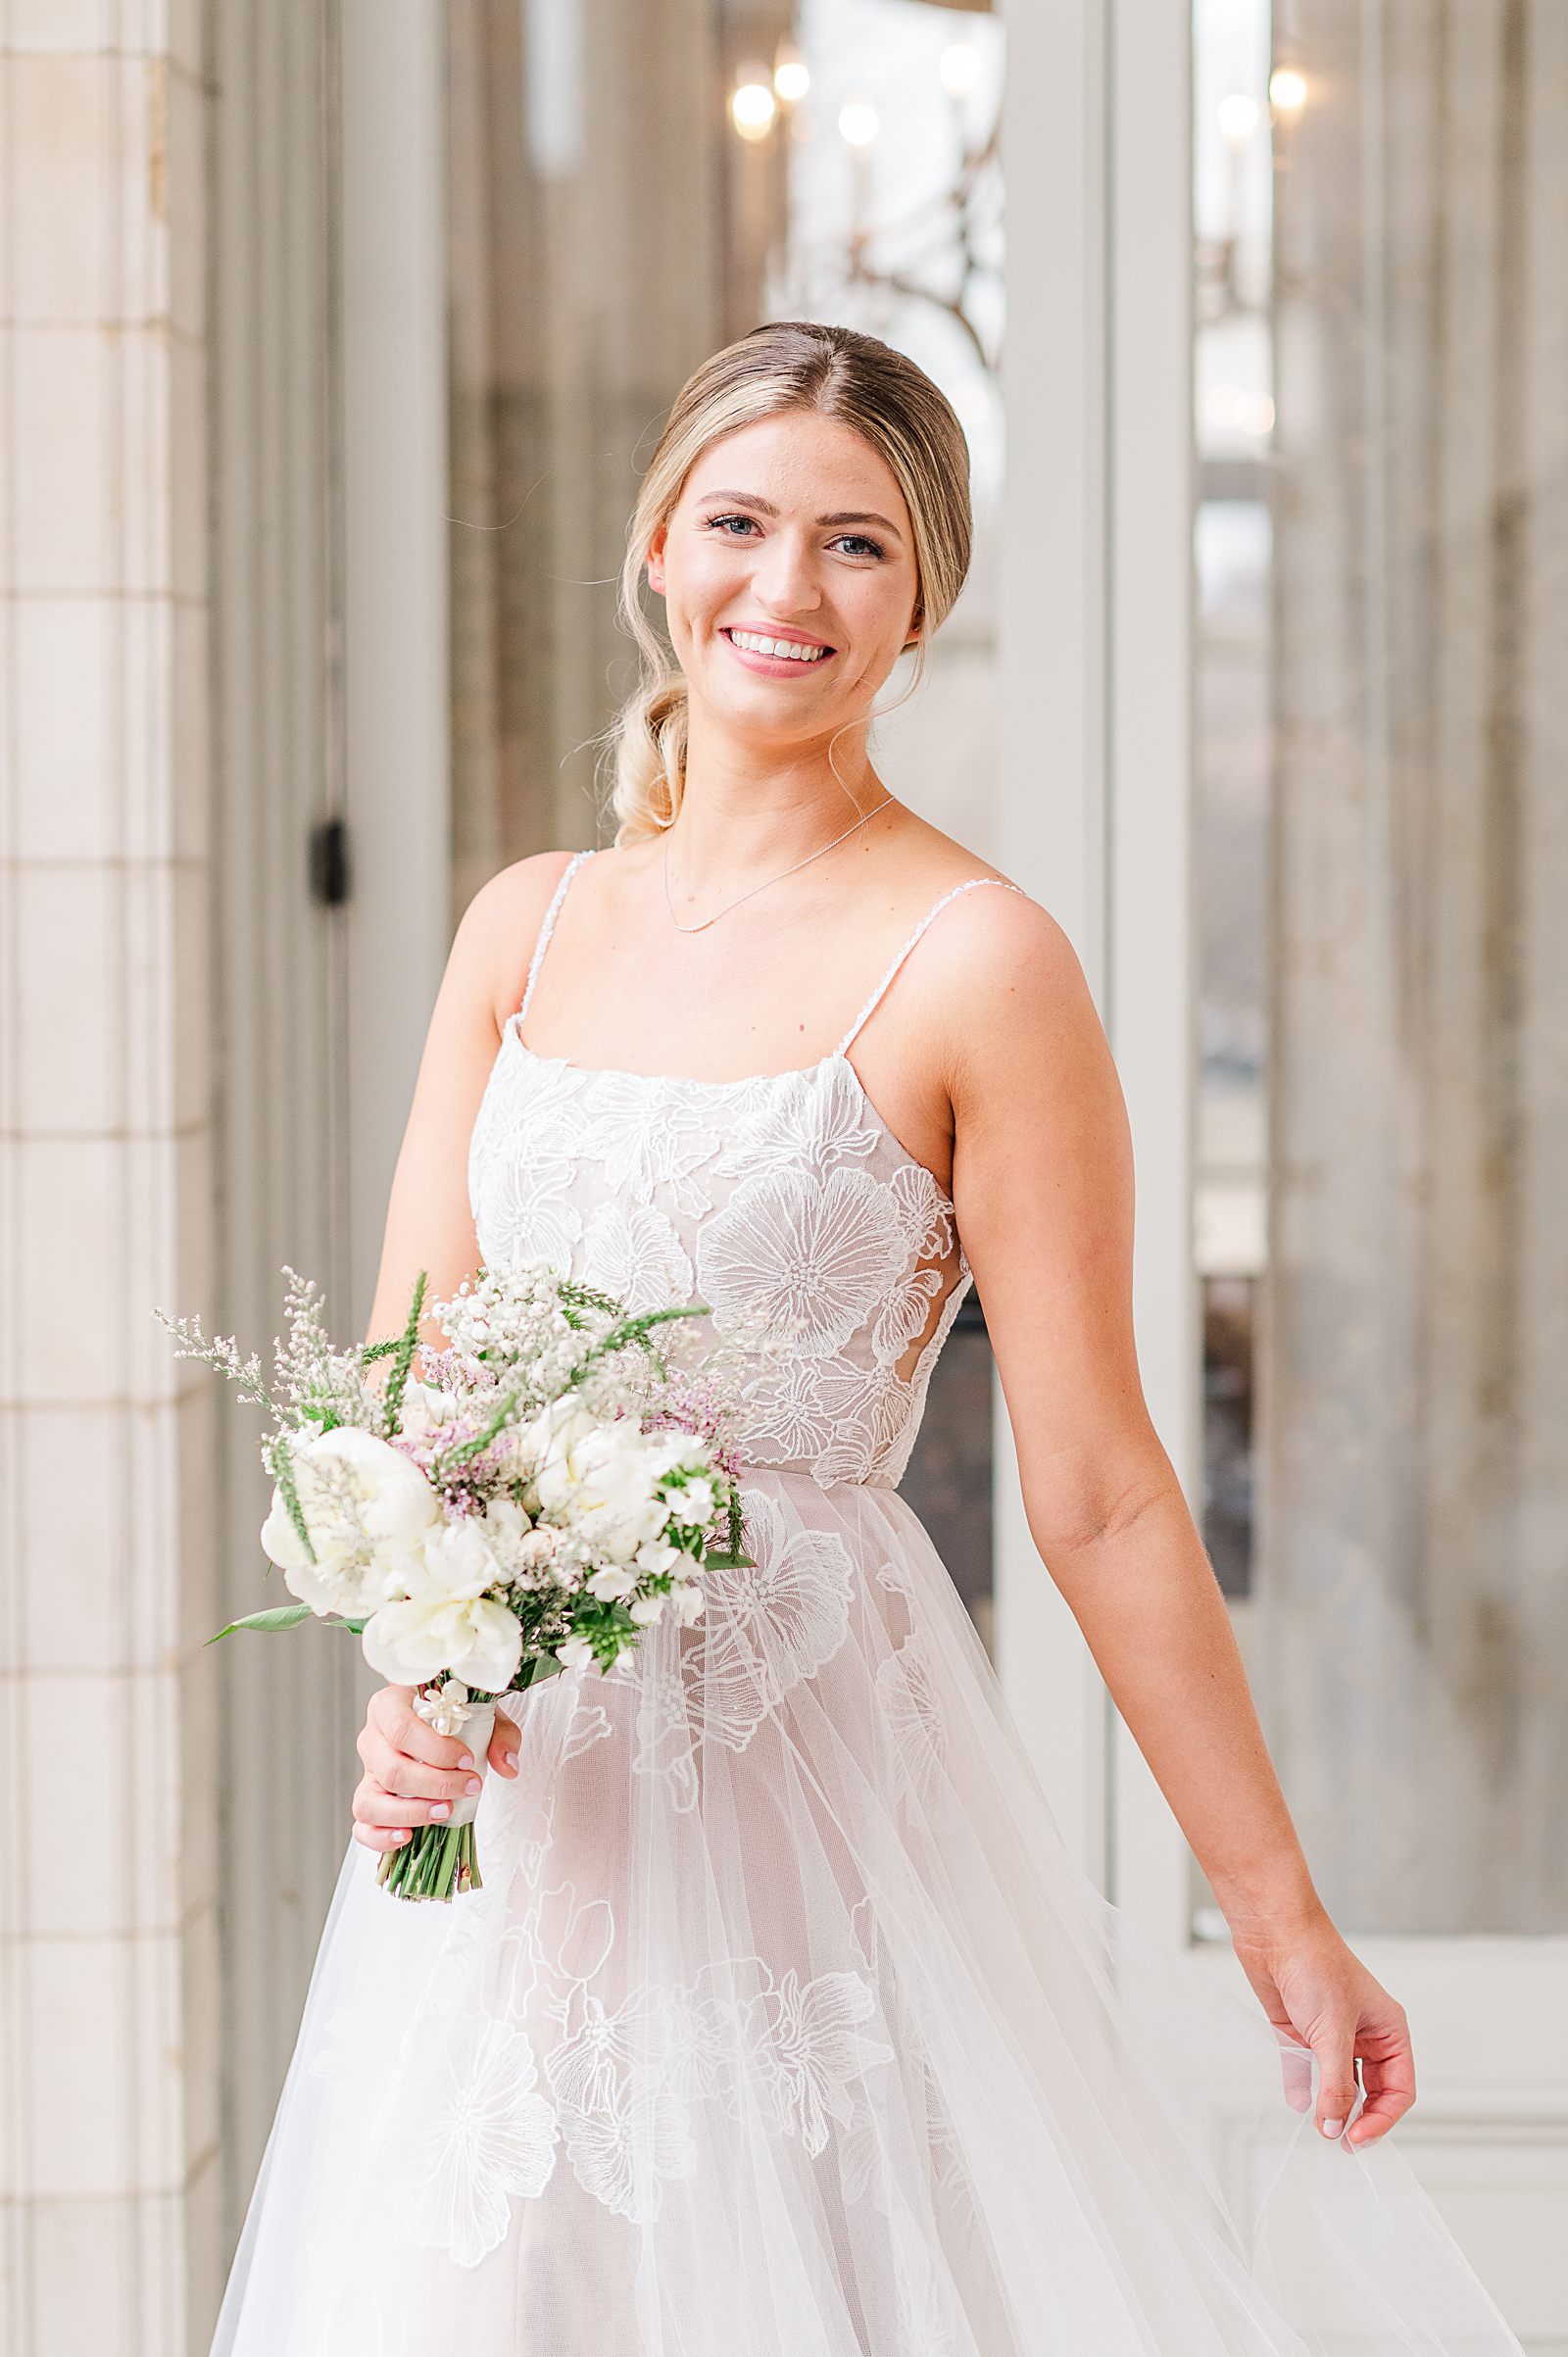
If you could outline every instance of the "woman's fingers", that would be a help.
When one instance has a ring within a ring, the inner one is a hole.
[[[489,1764],[501,1775],[511,1777],[515,1776],[519,1743],[519,1732],[514,1721],[498,1708],[495,1718],[493,1734],[488,1753]]]
[[[389,1686],[378,1691],[368,1706],[367,1726],[374,1730],[391,1749],[434,1767],[450,1770],[471,1769],[474,1764],[470,1748],[459,1738],[439,1735],[413,1707],[414,1688]]]
[[[1319,2066],[1319,2083],[1316,2105],[1316,2116],[1319,2129],[1326,2137],[1338,2138],[1343,2133],[1358,2092],[1354,2072],[1355,2044],[1353,2026],[1347,2022],[1332,2024],[1312,2042]]]
[[[426,1765],[419,1760],[374,1740],[361,1745],[361,1755],[368,1776],[389,1793],[411,1800],[452,1802],[481,1791],[481,1780],[474,1769],[441,1768]]]
[[[413,1813],[407,1805],[395,1801],[367,1776],[356,1790],[352,1804],[353,1838],[363,1845],[381,1852],[400,1846],[411,1838],[413,1827],[409,1820]]]
[[[1360,2044],[1366,2102],[1348,2133],[1348,2141],[1357,2148],[1387,2134],[1411,2107],[1416,2099],[1415,2070],[1408,2027],[1402,2012],[1396,2008],[1393,2026],[1363,2034]]]
[[[356,1820],[352,1828],[352,1837],[358,1842],[379,1854],[400,1847],[411,1838],[411,1828],[385,1828],[364,1824]]]

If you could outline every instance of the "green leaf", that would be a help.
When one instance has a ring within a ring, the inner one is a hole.
[[[427,1272],[422,1269],[418,1272],[404,1330],[398,1340],[384,1398],[385,1408],[384,1429],[387,1436],[395,1435],[401,1429],[401,1412],[403,1397],[411,1367],[418,1347],[419,1329],[427,1288]]]
[[[564,1665],[552,1656],[536,1656],[526,1660],[511,1692],[524,1692],[531,1685],[562,1671]]]
[[[318,1561],[295,1483],[291,1455],[285,1439],[279,1434],[271,1443],[268,1462],[291,1522],[313,1565]]]
[[[298,1603],[290,1606],[267,1609],[235,1621],[218,1632],[206,1642],[212,1644],[228,1635],[241,1630],[270,1632],[290,1628],[313,1617],[312,1609],[308,1604]]]

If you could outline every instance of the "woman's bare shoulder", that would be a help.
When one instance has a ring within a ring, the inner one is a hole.
[[[553,894],[574,852],[552,850],[521,858],[497,871],[472,895],[459,926],[459,939],[466,959],[495,1005],[498,1024],[520,1001],[530,959]]]
[[[936,999],[950,999],[956,994],[971,1007],[978,997],[1009,1000],[1053,994],[1079,964],[1071,941],[1056,917],[1015,878],[972,849],[925,822],[921,822],[916,875],[908,894],[909,904],[929,913],[941,909],[927,936],[920,964]],[[998,889],[969,890],[977,884]]]

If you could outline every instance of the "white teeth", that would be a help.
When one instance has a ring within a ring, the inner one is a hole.
[[[830,650],[752,634],[732,629],[729,633],[733,643],[746,650],[768,656],[789,659],[808,663],[818,660]]]

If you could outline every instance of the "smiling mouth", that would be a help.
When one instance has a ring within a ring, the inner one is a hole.
[[[816,643],[724,627],[720,632],[738,653],[780,668],[789,666],[805,670],[831,658],[835,652],[834,648]]]

